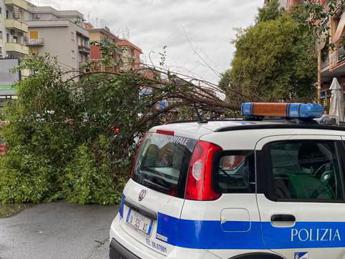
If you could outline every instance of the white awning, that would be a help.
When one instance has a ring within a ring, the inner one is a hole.
[[[330,106],[329,115],[335,117],[338,123],[340,122],[344,122],[344,111],[345,104],[344,102],[344,98],[343,87],[341,86],[336,78],[334,78],[331,85],[330,89],[332,93],[331,94],[331,99]]]

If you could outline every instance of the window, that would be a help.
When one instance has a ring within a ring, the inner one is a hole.
[[[30,39],[37,40],[38,40],[38,31],[30,31],[29,35],[30,33]]]
[[[216,190],[222,193],[251,193],[255,191],[255,182],[254,159],[254,155],[252,151],[233,151],[222,153],[216,160],[215,165],[214,182]]]
[[[339,165],[336,142],[332,141],[316,141],[288,141],[276,142],[268,145],[265,149],[269,157],[270,177],[272,177],[272,181],[271,185],[272,191],[271,195],[273,199],[278,200],[324,201],[339,201],[343,199],[343,194],[342,173]]]
[[[185,181],[187,174],[189,164],[194,147],[196,144],[196,140],[182,137],[157,134],[149,134],[145,139],[140,149],[135,165],[133,179],[137,182],[152,189],[174,196],[183,197],[184,193]]]

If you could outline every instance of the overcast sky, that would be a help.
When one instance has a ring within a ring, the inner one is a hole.
[[[58,9],[75,9],[80,11],[84,14],[85,18],[97,26],[107,26],[117,35],[128,38],[142,49],[144,53],[142,60],[147,63],[153,62],[158,66],[160,59],[158,52],[162,52],[163,46],[167,46],[167,56],[166,65],[172,70],[195,76],[217,83],[219,79],[217,73],[223,72],[229,67],[235,47],[230,43],[235,37],[235,28],[246,27],[253,24],[258,8],[263,5],[264,0],[96,0],[31,0],[32,3],[42,5],[51,5]]]

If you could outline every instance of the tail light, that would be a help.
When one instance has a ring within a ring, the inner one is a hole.
[[[191,200],[202,201],[210,201],[218,199],[220,197],[220,193],[218,193],[214,190],[212,182],[212,170],[214,158],[216,153],[222,151],[220,147],[214,144],[203,141],[199,141],[196,145],[191,159],[188,171],[187,177],[187,181],[185,193],[185,199]]]
[[[174,131],[166,130],[161,130],[159,129],[155,131],[157,132],[155,133],[159,134],[171,136],[174,136],[175,134],[175,132]]]

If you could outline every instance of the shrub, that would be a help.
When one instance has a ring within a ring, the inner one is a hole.
[[[53,179],[55,175],[53,169],[50,165],[50,163],[47,159],[35,157],[26,151],[24,147],[18,146],[13,149],[11,149],[7,155],[0,160],[0,200],[3,203],[24,203],[28,202],[37,203],[47,200],[53,192]]]
[[[67,166],[65,172],[65,177],[63,185],[63,190],[64,196],[68,201],[81,204],[98,204],[107,205],[117,203],[120,201],[123,183],[126,180],[120,176],[116,177],[117,182],[114,181],[109,172],[111,172],[111,162],[106,152],[107,145],[104,144],[106,137],[101,137],[96,148],[85,144],[80,145],[76,150],[74,158]]]

